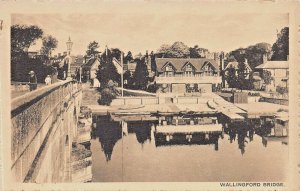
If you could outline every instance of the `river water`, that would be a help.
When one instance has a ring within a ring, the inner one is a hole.
[[[177,137],[175,141],[171,142],[167,142],[163,137],[157,136],[153,133],[155,122],[136,121],[127,123],[127,132],[122,131],[122,127],[121,122],[116,122],[107,117],[102,117],[97,122],[97,128],[93,131],[91,143],[92,157],[92,166],[93,182],[182,182],[239,181],[286,181],[286,171],[288,164],[288,153],[287,138],[279,138],[274,137],[271,139],[265,138],[265,134],[270,131],[271,127],[264,131],[254,131],[251,127],[244,125],[231,125],[226,129],[224,134],[212,135],[208,141],[200,138],[190,142],[186,141],[185,137]]]

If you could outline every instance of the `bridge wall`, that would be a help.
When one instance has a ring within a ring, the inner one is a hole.
[[[72,144],[73,139],[77,134],[77,121],[80,110],[82,92],[78,84],[70,81],[65,81],[50,85],[16,98],[12,100],[11,123],[11,154],[12,164],[11,166],[12,174],[16,181],[21,182],[66,182],[71,181],[71,169],[70,165]]]

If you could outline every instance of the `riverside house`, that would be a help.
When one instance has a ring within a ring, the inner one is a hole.
[[[268,91],[270,90],[275,91],[277,86],[284,87],[288,88],[289,70],[289,66],[288,61],[268,61],[266,56],[264,56],[263,60],[263,64],[260,65],[256,67],[257,70],[264,71],[269,71],[271,74],[273,80],[272,80],[271,84],[270,84],[266,86],[266,90]]]
[[[178,95],[186,95],[187,93],[200,92],[198,93],[212,92],[213,86],[218,86],[221,82],[219,67],[218,63],[214,59],[200,58],[156,58],[157,70],[158,75],[156,76],[155,81],[158,86],[158,93],[172,93]]]

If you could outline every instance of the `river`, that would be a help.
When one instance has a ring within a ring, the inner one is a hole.
[[[279,181],[281,182],[286,180],[286,170],[288,166],[288,147],[287,138],[276,137],[270,138],[265,137],[266,131],[254,131],[252,127],[242,125],[230,126],[226,129],[224,134],[213,135],[209,142],[200,138],[191,142],[187,142],[184,137],[177,137],[176,141],[168,142],[160,137],[153,134],[155,122],[137,121],[127,123],[127,132],[123,133],[122,130],[121,122],[117,122],[107,117],[101,117],[97,122],[97,126],[92,135],[91,145],[92,155],[92,166],[93,182],[180,182],[243,181]]]

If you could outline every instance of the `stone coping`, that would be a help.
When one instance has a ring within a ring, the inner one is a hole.
[[[71,80],[67,80],[59,82],[46,86],[42,87],[36,90],[26,93],[11,100],[11,111],[13,111],[23,105],[31,102],[34,100],[42,98],[45,94],[48,94],[52,92],[61,86],[69,83],[74,82]]]

